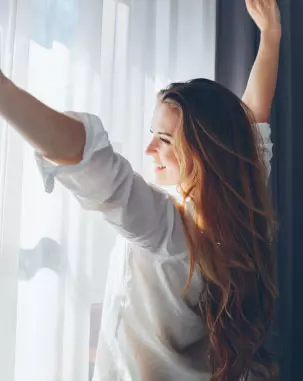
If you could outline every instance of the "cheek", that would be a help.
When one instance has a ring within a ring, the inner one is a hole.
[[[163,161],[165,161],[167,166],[175,166],[173,167],[179,166],[177,158],[173,150],[170,151],[163,154]]]
[[[156,176],[155,180],[159,185],[164,186],[173,186],[177,185],[180,181],[180,168],[179,163],[176,156],[173,151],[168,151],[170,152],[161,152],[161,154],[159,154],[159,158],[162,164],[166,166],[166,168],[164,171],[156,172]]]

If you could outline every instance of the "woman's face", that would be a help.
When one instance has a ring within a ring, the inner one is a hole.
[[[153,158],[155,177],[155,183],[164,186],[177,185],[180,181],[180,167],[173,148],[173,140],[175,131],[179,123],[180,118],[178,109],[174,108],[166,103],[158,101],[155,108],[152,120],[151,132],[153,135],[152,139],[145,152]]]

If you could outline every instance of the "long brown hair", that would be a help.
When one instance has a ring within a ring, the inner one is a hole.
[[[277,293],[275,270],[274,242],[276,226],[274,213],[267,187],[267,175],[263,155],[261,141],[252,114],[239,98],[222,86],[212,81],[204,79],[196,79],[183,83],[173,83],[159,93],[159,100],[179,109],[181,122],[174,135],[174,148],[180,164],[181,176],[180,190],[184,200],[190,196],[194,209],[193,219],[195,228],[191,229],[190,223],[185,210],[185,203],[180,208],[189,248],[190,272],[186,288],[188,288],[194,271],[198,270],[202,277],[204,286],[200,298],[200,311],[209,331],[210,343],[209,352],[213,381],[226,381],[247,380],[250,372],[260,375],[265,379],[274,373],[275,366],[271,355],[264,346],[264,340],[272,321]]]

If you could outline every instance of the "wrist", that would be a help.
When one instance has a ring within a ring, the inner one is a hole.
[[[269,41],[270,43],[274,43],[279,44],[282,36],[282,30],[281,25],[278,25],[274,28],[266,29],[261,31],[261,39],[266,40],[264,41]]]

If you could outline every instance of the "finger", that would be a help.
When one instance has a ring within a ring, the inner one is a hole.
[[[246,7],[249,12],[254,11],[256,8],[256,2],[259,0],[246,0]]]
[[[263,0],[254,0],[254,9],[259,10],[263,8],[264,7]]]
[[[246,0],[246,5],[248,9],[253,7],[255,2],[255,0]]]
[[[270,6],[269,0],[258,0],[257,9],[262,12],[262,11],[266,11],[266,10],[270,9],[271,5]]]
[[[264,4],[264,5],[267,9],[272,8],[273,4],[273,1],[271,0],[263,0]]]

